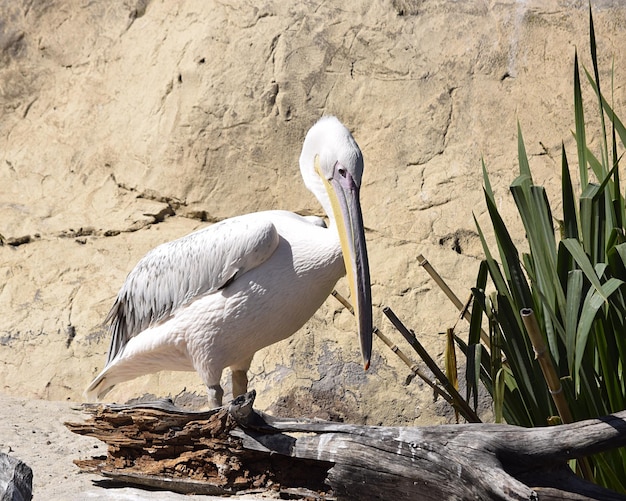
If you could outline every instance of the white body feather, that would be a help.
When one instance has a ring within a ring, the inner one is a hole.
[[[127,278],[110,316],[122,306],[131,309],[125,330],[121,325],[114,331],[107,365],[86,391],[101,396],[117,383],[160,370],[196,370],[208,387],[218,385],[224,367],[246,370],[255,352],[291,335],[304,325],[329,295],[337,281],[345,272],[337,232],[307,218],[285,211],[267,211],[232,218],[156,248],[143,258]],[[173,262],[179,265],[171,269]]]

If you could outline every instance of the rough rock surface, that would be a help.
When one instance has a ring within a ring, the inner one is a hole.
[[[0,451],[0,498],[3,501],[30,501],[32,498],[32,484],[33,474],[32,470],[28,465],[16,458]]]
[[[102,367],[109,339],[103,321],[127,273],[150,248],[213,222],[241,213],[272,208],[318,214],[322,211],[300,181],[297,162],[304,133],[321,114],[335,114],[352,129],[367,161],[362,197],[369,249],[376,323],[390,336],[395,334],[378,307],[389,304],[436,356],[441,356],[444,330],[456,322],[457,312],[417,264],[416,255],[424,254],[461,298],[467,297],[482,254],[472,217],[488,227],[481,187],[481,156],[485,158],[502,211],[511,214],[512,203],[506,189],[516,170],[516,120],[521,124],[537,182],[546,183],[551,194],[558,193],[561,140],[574,159],[572,77],[574,47],[578,47],[582,61],[589,67],[587,2],[569,0],[485,1],[410,0],[265,2],[118,0],[107,2],[17,0],[0,5],[0,235],[0,392],[32,398],[82,400],[82,390]],[[450,416],[421,382],[407,380],[409,372],[382,343],[376,343],[372,369],[362,372],[352,318],[332,298],[297,335],[255,356],[250,383],[260,394],[256,404],[263,410],[386,425],[442,422]],[[615,60],[615,109],[624,110],[626,11],[617,1],[593,1],[601,66],[606,79]],[[119,401],[148,392],[162,395],[204,391],[195,373],[161,373],[118,386],[107,398]],[[512,229],[520,227],[510,215]]]

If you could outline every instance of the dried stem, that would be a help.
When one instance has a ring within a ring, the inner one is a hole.
[[[375,326],[373,327],[373,333],[390,348],[390,350],[398,356],[407,366],[414,376],[418,376],[436,392],[440,396],[451,405],[454,406],[454,399],[417,367],[417,366],[406,354]],[[354,315],[353,307],[346,298],[341,295],[338,291],[333,290],[331,294],[352,314]]]
[[[479,417],[462,397],[430,356],[426,350],[417,339],[413,332],[408,329],[403,324],[389,307],[385,307],[383,311],[395,327],[401,333],[422,359],[435,376],[454,400],[453,406],[461,413],[468,422],[481,422]]]
[[[461,312],[461,316],[469,323],[471,320],[471,316],[466,305],[464,305],[424,256],[420,254],[417,257],[419,265],[424,268],[435,282],[457,308]],[[490,343],[489,336],[481,327],[481,339],[489,349],[490,347]]]

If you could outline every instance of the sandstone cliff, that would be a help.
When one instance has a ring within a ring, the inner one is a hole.
[[[483,1],[412,0],[263,2],[129,0],[105,2],[17,0],[0,6],[0,235],[0,392],[28,397],[81,400],[83,389],[103,365],[109,339],[102,323],[127,273],[150,248],[215,221],[245,212],[276,208],[321,215],[321,208],[301,184],[297,162],[304,133],[322,114],[335,114],[351,128],[364,153],[366,165],[362,198],[369,247],[376,325],[394,335],[378,308],[389,304],[437,356],[442,352],[442,331],[456,322],[457,313],[418,265],[415,257],[422,252],[463,299],[471,286],[482,254],[471,215],[487,226],[481,187],[480,158],[484,157],[504,212],[512,210],[507,188],[516,170],[516,120],[522,125],[536,179],[558,194],[561,140],[573,156],[572,64],[575,46],[589,66],[587,2],[565,0]],[[363,373],[352,320],[332,298],[296,336],[255,356],[250,384],[259,391],[258,406],[278,412],[313,414],[370,423],[400,424],[446,420],[443,406],[432,404],[432,394],[418,381],[407,382],[408,370],[380,343],[376,343],[371,371]],[[616,110],[624,109],[626,9],[611,1],[593,1],[601,64],[607,76],[614,57]],[[161,395],[183,391],[204,391],[195,373],[157,374],[118,387],[109,397],[120,401],[149,392]]]

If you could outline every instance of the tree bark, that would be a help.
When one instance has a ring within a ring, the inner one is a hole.
[[[375,427],[311,420],[275,418],[253,410],[255,394],[251,392],[234,400],[230,407],[204,412],[183,411],[166,402],[136,406],[86,406],[92,417],[84,424],[66,424],[72,431],[97,437],[109,445],[108,456],[75,462],[79,467],[121,481],[189,493],[224,494],[254,490],[280,490],[320,499],[467,500],[626,500],[626,496],[609,491],[576,477],[566,464],[568,460],[626,445],[626,411],[602,418],[558,426],[529,429],[506,425],[474,424],[421,427]]]

